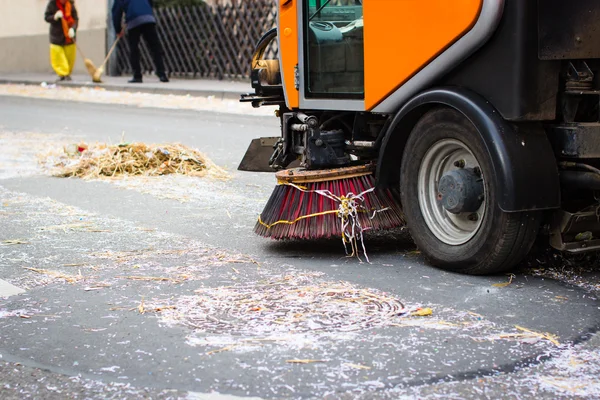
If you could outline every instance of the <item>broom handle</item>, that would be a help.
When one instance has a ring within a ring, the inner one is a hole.
[[[82,57],[85,61],[86,58],[83,52],[82,52],[75,39],[72,39],[74,44],[75,44],[77,51]],[[61,18],[61,22],[63,26],[63,30],[67,30],[68,32],[68,27],[67,22],[63,19],[65,18]]]
[[[117,37],[102,64],[100,68],[104,68],[110,57],[115,49],[117,44],[119,41],[121,37]]]
[[[84,54],[81,50],[77,43],[77,42],[74,41],[74,42],[76,46],[77,51],[81,56],[84,61],[86,60],[86,58]]]

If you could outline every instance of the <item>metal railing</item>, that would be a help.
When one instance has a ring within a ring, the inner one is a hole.
[[[276,8],[274,0],[248,0],[224,4],[192,6],[173,6],[156,9],[157,27],[162,44],[166,71],[171,75],[186,77],[202,77],[222,79],[235,79],[248,78],[250,71],[250,63],[255,44],[262,35],[276,24]],[[131,67],[129,61],[129,46],[126,40],[121,40],[117,49],[117,71],[123,74],[131,74]],[[140,46],[142,70],[145,73],[152,73],[154,69],[148,49],[143,41]],[[277,49],[275,43],[268,51],[269,58],[276,57]]]

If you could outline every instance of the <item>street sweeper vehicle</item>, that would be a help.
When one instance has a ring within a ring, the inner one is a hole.
[[[277,185],[254,230],[262,236],[278,239],[340,236],[357,251],[364,230],[392,228],[406,224],[418,248],[431,264],[450,270],[473,274],[495,273],[512,268],[525,257],[538,237],[546,238],[554,248],[571,253],[600,249],[600,2],[596,0],[344,0],[278,0],[278,26],[261,37],[252,60],[251,81],[254,92],[241,97],[255,107],[274,106],[281,125],[281,137],[254,139],[238,169],[276,172]],[[279,55],[269,58],[275,45]]]

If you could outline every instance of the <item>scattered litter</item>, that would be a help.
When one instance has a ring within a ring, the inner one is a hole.
[[[473,312],[469,311],[467,313],[470,315],[479,319],[483,318],[483,315]]]
[[[513,279],[515,276],[514,274],[510,274],[509,277],[509,281],[504,283],[496,283],[491,285],[495,287],[499,287],[501,288],[509,286],[512,283]]]
[[[412,316],[431,316],[433,313],[432,309],[430,308],[419,308],[409,314]]]
[[[544,333],[536,332],[520,326],[516,325],[515,324],[515,328],[521,331],[523,331],[535,336],[537,336],[541,338],[549,341],[557,346],[561,346],[557,339],[557,336],[549,333]]]
[[[600,275],[597,274],[600,257],[599,253],[595,252],[588,252],[572,254],[550,249],[534,258],[525,261],[530,265],[528,272],[535,276],[552,279],[579,287],[585,290],[593,293],[600,294]]]
[[[372,368],[370,367],[358,364],[346,363],[342,365],[344,366],[355,369],[364,370],[369,370]]]
[[[540,378],[540,380],[546,383],[551,385],[571,392],[575,392],[587,386],[587,384],[583,384],[575,386],[570,386],[564,383],[561,383],[544,378]]]
[[[138,310],[140,314],[144,314],[145,313],[144,302],[144,297],[142,297],[140,304],[138,307]]]
[[[321,363],[323,363],[327,362],[327,360],[311,359],[292,359],[290,360],[286,360],[286,363],[301,364]]]
[[[84,291],[90,291],[101,290],[105,288],[111,287],[111,285],[105,284],[96,284],[98,285],[89,286],[85,288],[84,287]]]
[[[41,231],[49,231],[62,230],[66,233],[69,230],[79,231],[86,230],[95,229],[90,225],[93,225],[89,222],[84,222],[80,223],[76,223],[56,225],[47,226],[38,228]]]
[[[598,379],[600,372],[600,353],[592,346],[591,348],[585,345],[570,346],[555,352],[554,357],[545,363],[545,368],[534,375],[529,377],[528,382],[539,385],[544,391],[554,393],[553,398],[565,398],[565,394],[570,398],[595,399],[600,398],[600,379]]]
[[[117,369],[121,369],[120,368],[119,366],[110,366],[112,367],[107,367],[101,368],[101,371],[114,372],[116,372]]]
[[[398,327],[417,327],[421,329],[424,328],[443,330],[462,328],[468,327],[463,325],[463,326],[445,321],[441,320],[425,321],[421,321],[409,320],[407,319],[400,323],[392,323],[388,325]]]
[[[176,306],[172,306],[166,305],[168,306],[163,306],[153,307],[149,309],[147,308],[145,308],[145,313],[154,312],[156,313],[161,312],[167,310],[175,310],[176,308]]]
[[[11,239],[7,240],[3,240],[0,244],[5,245],[13,245],[24,244],[28,244],[30,243],[25,240],[19,239]]]
[[[43,83],[39,86],[16,84],[0,84],[0,95],[7,96],[21,96],[69,101],[86,102],[100,104],[115,104],[168,109],[203,110],[245,115],[272,116],[274,111],[270,107],[252,108],[236,100],[230,99],[218,99],[214,97],[173,95],[133,92],[119,92],[109,91],[97,86],[85,87],[72,87],[58,86],[53,83]]]
[[[78,276],[68,275],[64,274],[57,271],[53,271],[45,269],[34,268],[28,267],[22,267],[25,269],[38,273],[50,276],[50,277],[58,279],[62,279],[70,283],[75,283],[83,278],[80,271]]]
[[[121,311],[119,310],[135,311],[141,314],[152,313],[158,313],[167,310],[174,310],[177,308],[174,306],[168,306],[170,305],[162,306],[155,306],[148,308],[145,302],[143,296],[139,305],[135,307],[112,307],[108,310],[113,311]]]
[[[231,334],[254,336],[269,336],[288,333],[292,331],[298,334],[305,332],[349,332],[381,326],[388,326],[406,316],[417,308],[406,308],[400,300],[387,294],[374,290],[358,288],[348,283],[336,282],[313,282],[309,273],[295,275],[279,275],[268,280],[248,284],[216,287],[196,290],[197,295],[180,297],[172,305],[176,307],[176,312],[166,311],[160,314],[164,323],[171,324],[180,324],[196,330],[207,332],[222,332],[224,328]]]
[[[125,279],[137,281],[159,281],[164,282],[181,283],[185,281],[189,278],[187,275],[183,275],[179,277],[181,278],[158,277],[146,276],[116,276],[116,278],[121,279]]]
[[[534,331],[515,325],[516,329],[526,333],[518,333],[502,334],[496,337],[499,339],[518,339],[523,341],[527,343],[535,343],[540,340],[546,340],[552,343],[557,346],[561,346],[557,339],[557,336],[549,333],[542,333]]]
[[[240,346],[240,344],[235,344],[223,348],[207,352],[206,355],[210,355],[219,353],[231,350],[235,348],[236,347]]]
[[[0,319],[4,318],[13,317],[18,317],[25,316],[26,319],[29,315],[25,310],[18,310],[8,311],[1,309],[0,310]]]
[[[84,328],[86,329],[82,329],[86,332],[100,332],[105,331],[108,329],[106,328]]]
[[[113,307],[109,308],[109,311],[122,311],[120,310],[134,311],[138,310],[138,307]]]
[[[234,263],[243,264],[250,263],[255,264],[260,266],[260,264],[255,260],[247,256],[234,258],[231,255],[227,254],[221,254],[221,253],[216,255],[217,259],[220,261],[227,263]]]
[[[48,84],[48,83],[44,81],[44,82],[41,83],[40,86],[41,87],[44,89],[56,89],[57,87],[57,85],[53,83]]]

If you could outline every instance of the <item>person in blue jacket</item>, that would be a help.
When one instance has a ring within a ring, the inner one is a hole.
[[[152,0],[114,0],[112,11],[113,23],[117,36],[122,37],[124,34],[122,23],[123,14],[125,14],[125,19],[130,50],[130,61],[133,72],[133,77],[128,83],[142,83],[142,73],[140,63],[140,54],[139,45],[142,35],[152,55],[155,66],[155,71],[161,82],[170,82],[166,74],[162,56],[162,49],[156,27],[156,20],[153,10],[153,4]]]

